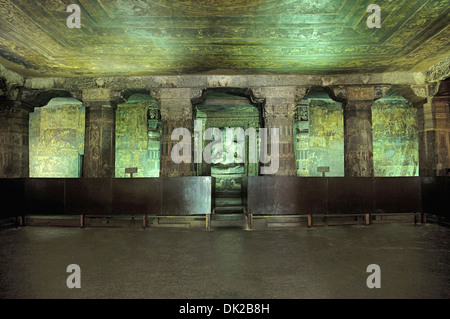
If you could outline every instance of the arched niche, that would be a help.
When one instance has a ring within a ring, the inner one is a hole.
[[[296,105],[296,109],[294,121],[294,142],[297,176],[302,176],[306,177],[315,176],[317,177],[322,176],[322,171],[327,169],[326,176],[331,177],[340,177],[344,176],[344,139],[343,112],[341,103],[332,100],[324,89],[318,87],[311,89],[309,93]]]
[[[419,176],[419,171],[418,130],[417,113],[417,109],[393,87],[385,96],[375,101],[372,107],[372,133],[373,143],[374,177],[380,177]]]
[[[128,97],[127,102],[118,105],[116,110],[115,171],[115,177],[120,178],[124,178],[131,177],[129,170],[137,169],[132,177],[160,177],[161,137],[161,123],[160,106],[154,98],[148,94],[139,93],[135,93]]]
[[[237,128],[245,130],[253,128],[257,131],[262,125],[262,118],[261,113],[262,103],[255,102],[251,90],[235,88],[211,88],[205,90],[201,98],[193,102],[194,104],[194,119],[201,124],[201,136],[203,136],[206,129],[213,128],[217,128],[221,130],[223,134],[222,139],[224,157],[226,152],[226,128]],[[248,141],[246,141],[245,150],[241,152],[245,157],[242,169],[242,175],[247,176],[257,176],[259,173],[259,162],[252,163],[248,160],[249,148]],[[208,164],[204,161],[197,163],[195,169],[197,175],[204,176],[208,176],[212,174],[211,170],[214,165]],[[204,150],[206,146],[211,141],[202,140],[202,145],[201,149]],[[194,140],[194,145],[199,144]]]
[[[201,176],[214,176],[213,208],[217,214],[226,213],[242,213],[242,208],[246,203],[246,176],[259,176],[259,155],[260,143],[258,133],[262,126],[261,113],[262,103],[254,100],[250,90],[233,88],[206,89],[201,98],[193,102],[194,106],[194,153],[199,148],[202,160],[195,164],[195,174]],[[219,148],[214,147],[210,149],[211,161],[205,161],[205,152],[213,139]],[[207,134],[208,130],[212,131],[213,136],[210,140]]]

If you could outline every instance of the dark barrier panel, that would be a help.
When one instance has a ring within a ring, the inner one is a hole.
[[[160,215],[162,206],[161,195],[161,182],[159,178],[127,178],[129,179],[122,178],[122,179],[113,179],[113,213],[118,215],[129,214],[145,214]]]
[[[422,202],[423,212],[429,214],[434,214],[449,218],[450,218],[450,177],[422,177]]]
[[[197,215],[211,214],[211,177],[181,177],[175,178],[123,179],[59,179],[55,178],[25,179],[0,179],[1,200],[15,204],[14,210],[2,209],[0,217],[10,217],[25,214],[55,215],[70,214],[97,214],[102,215],[111,214]],[[262,176],[248,178],[248,211],[253,214],[318,214],[327,213],[334,214],[401,213],[422,212],[450,217],[450,210],[448,206],[450,195],[450,177],[433,177],[359,178],[316,178]]]
[[[101,178],[66,179],[48,178],[24,179],[0,179],[0,188],[4,202],[12,202],[17,203],[14,211],[3,210],[0,216],[4,217],[17,216],[24,214],[49,215],[109,215],[132,214],[171,215],[202,215],[211,213],[211,177],[182,177],[178,178],[119,179]]]
[[[368,214],[374,212],[374,178],[355,178],[351,177],[343,178],[337,177],[335,178],[328,178],[328,213],[333,214]]]
[[[162,185],[162,215],[186,215],[209,214],[211,213],[211,177],[177,177],[175,178],[160,178]]]
[[[60,215],[64,214],[64,179],[50,178],[43,178],[37,179],[31,178],[33,179],[25,179],[24,190],[25,190],[26,212],[28,214],[53,215]]]
[[[24,215],[26,206],[25,204],[24,189],[24,179],[0,179],[0,202],[2,203],[2,207],[0,210],[0,218],[6,218]]]
[[[420,177],[368,178],[315,178],[263,176],[265,177],[248,177],[248,211],[252,214],[268,215],[285,214],[360,214],[383,213],[422,213],[421,181]],[[443,214],[442,205],[449,196],[449,179],[432,179],[427,182],[428,188],[424,194],[430,198],[423,202],[429,210]]]
[[[418,177],[383,177],[374,179],[375,209],[375,213],[418,213],[422,212],[421,187],[421,179]]]
[[[103,215],[112,214],[112,179],[108,178],[85,178],[81,179],[65,179],[66,190],[65,211],[68,214],[84,214]]]
[[[295,214],[325,214],[327,210],[327,179],[323,178],[305,177],[306,178],[293,177],[271,176],[263,176],[259,177],[248,177],[248,212],[255,215],[279,215],[284,214],[288,215]]]

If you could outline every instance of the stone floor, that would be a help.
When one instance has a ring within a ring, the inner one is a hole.
[[[211,230],[169,228],[135,229],[113,228],[94,228],[30,227],[15,229],[4,229],[0,231],[0,298],[271,298],[450,298],[450,228],[435,225],[385,224],[386,225],[303,228],[290,228],[249,231],[229,228]],[[81,269],[81,289],[68,289],[66,284],[68,264],[78,264]],[[381,289],[369,289],[365,282],[370,274],[365,271],[369,264],[378,264],[381,269]]]

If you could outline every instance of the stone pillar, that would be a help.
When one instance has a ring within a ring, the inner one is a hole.
[[[362,100],[350,98],[343,105],[344,127],[344,173],[346,177],[374,177],[373,156],[372,123],[372,112],[371,108],[374,102],[373,97],[370,99]],[[370,94],[368,90],[367,92],[360,92],[363,94]],[[373,96],[373,88],[372,93]]]
[[[333,94],[336,100],[341,101],[343,106],[344,128],[344,173],[346,177],[374,177],[373,154],[372,123],[372,106],[375,99],[381,98],[388,89],[388,87],[377,88],[373,87],[340,87],[333,89]]]
[[[434,131],[435,137],[435,158],[437,163],[436,166],[436,175],[443,176],[450,174],[450,112],[449,108],[450,98],[450,90],[448,90],[445,95],[436,95],[432,100],[431,110],[435,121],[435,127]]]
[[[426,103],[418,107],[419,146],[419,172],[420,176],[439,176],[446,175],[450,167],[450,114],[449,110],[450,96],[450,82],[442,82],[441,87],[436,95],[428,98]]]
[[[296,176],[294,136],[293,128],[294,124],[295,106],[306,94],[309,89],[301,87],[265,87],[252,89],[254,95],[258,98],[265,99],[264,112],[264,127],[268,129],[279,128],[279,167],[277,172],[272,175],[281,176]],[[268,150],[269,156],[271,153],[272,145],[269,145]],[[267,143],[272,142],[269,134]],[[266,164],[270,165],[271,163]]]
[[[449,110],[450,94],[450,81],[444,81],[441,83],[434,83],[427,85],[416,85],[405,88],[402,91],[403,96],[411,102],[417,109],[418,136],[419,144],[419,176],[437,176],[446,174],[446,169],[450,169],[450,114]]]
[[[21,106],[20,102],[8,100],[0,100],[0,178],[24,178],[29,177],[29,119],[30,110]]]
[[[162,128],[161,145],[161,159],[160,163],[161,171],[161,177],[169,177],[190,176],[194,176],[193,163],[193,138],[191,141],[191,163],[176,163],[172,160],[171,153],[173,146],[179,142],[178,140],[172,141],[170,136],[175,128],[186,128],[191,134],[192,139],[193,137],[193,124],[192,99],[200,97],[202,93],[200,89],[182,88],[162,88],[151,93],[151,95],[159,99],[161,107],[161,124]]]
[[[115,107],[111,101],[111,91],[108,89],[90,89],[82,91],[82,98],[83,104],[86,108],[85,152],[83,170],[83,177],[99,178],[106,177],[114,177],[115,171]]]
[[[431,101],[418,105],[417,106],[418,135],[419,145],[419,176],[436,176],[438,160],[436,150],[436,137],[437,137],[435,129],[435,112],[433,112],[433,107]]]

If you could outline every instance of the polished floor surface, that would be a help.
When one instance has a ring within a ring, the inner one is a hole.
[[[165,228],[148,229],[31,227],[0,230],[0,298],[288,298],[450,298],[450,229],[433,224],[422,225],[406,224],[381,224],[369,226],[347,226],[307,228],[290,228],[247,231],[239,229],[217,229],[213,230]],[[78,264],[81,270],[81,289],[67,289],[66,280],[69,275],[66,271],[69,264]],[[368,289],[366,282],[369,275],[366,267],[371,264],[378,264],[381,270],[381,288]]]

